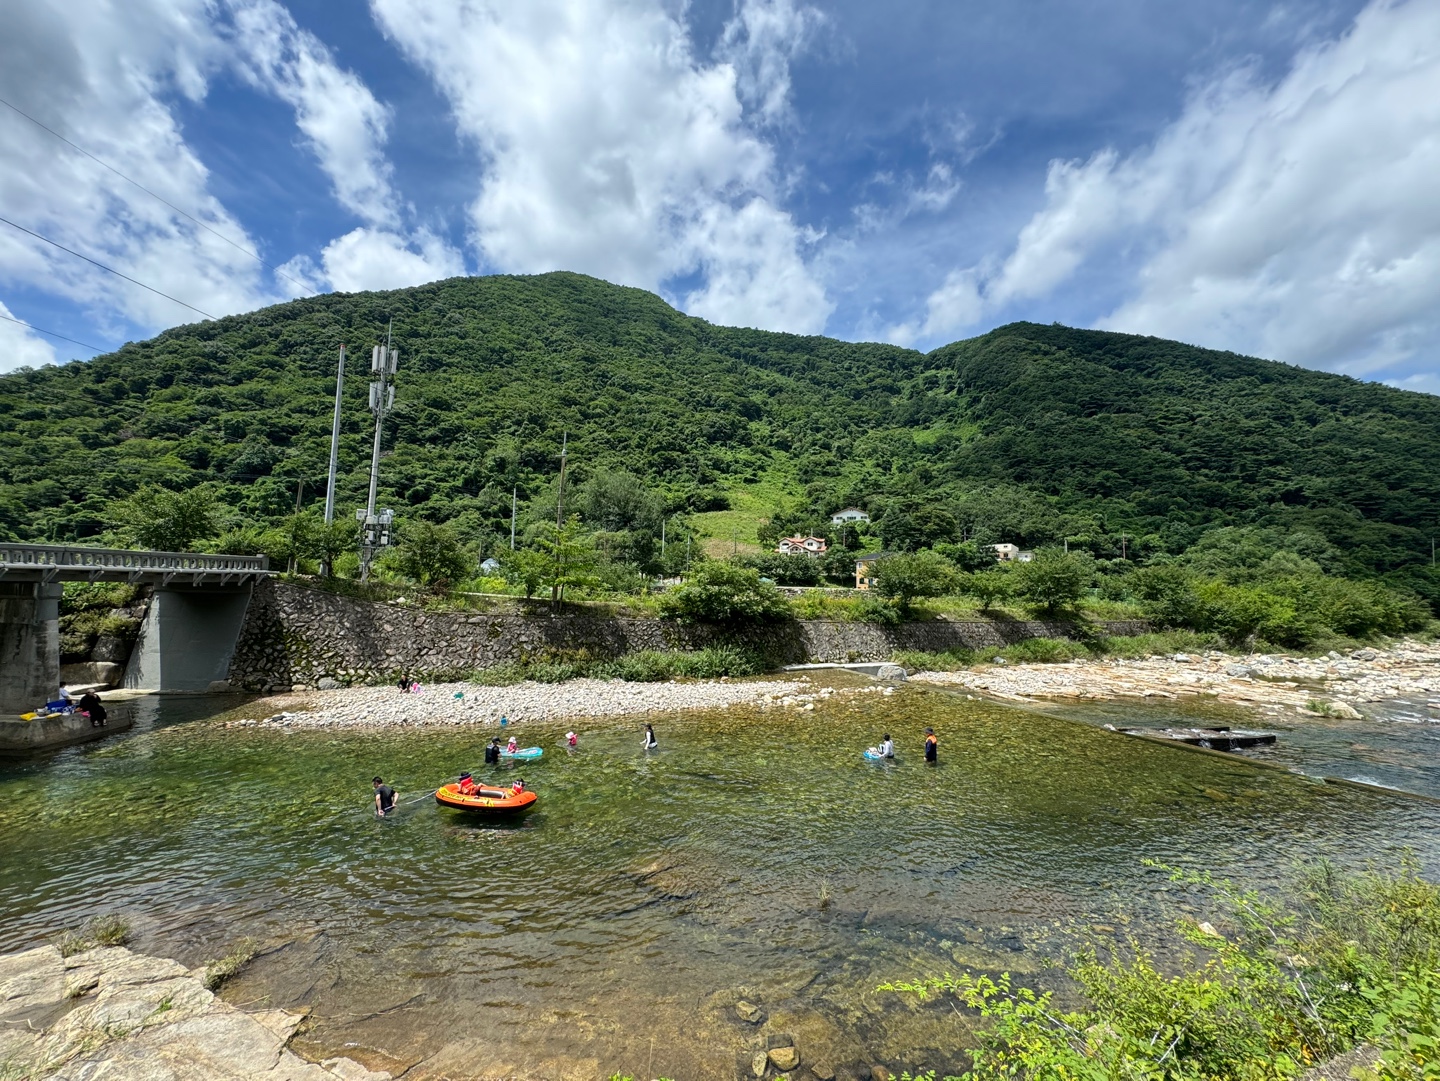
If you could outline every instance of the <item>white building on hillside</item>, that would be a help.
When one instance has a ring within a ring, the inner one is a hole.
[[[832,524],[841,525],[859,522],[867,522],[871,520],[868,513],[856,507],[847,507],[831,515]]]
[[[824,538],[812,536],[806,537],[795,536],[782,539],[779,543],[777,550],[779,554],[795,554],[813,556],[817,557],[826,553],[828,546]]]
[[[1034,557],[1034,552],[1021,550],[1017,545],[1006,543],[988,545],[995,553],[997,562],[1031,562]]]

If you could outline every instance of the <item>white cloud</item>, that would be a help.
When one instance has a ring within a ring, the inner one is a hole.
[[[162,96],[200,97],[219,54],[203,0],[135,0],[120,10],[113,5],[79,0],[73,4],[0,4],[0,95],[239,243],[250,245],[244,230],[207,190],[208,173],[186,144]],[[8,151],[0,160],[0,202],[7,217],[216,315],[246,309],[268,298],[255,261],[184,219],[8,109],[0,109],[0,137]],[[0,227],[0,279],[66,297],[103,315],[153,327],[195,321],[199,315],[5,227]]]
[[[433,234],[421,231],[410,242],[394,232],[365,228],[358,228],[328,244],[322,254],[325,275],[334,288],[343,292],[402,288],[462,274],[466,271],[461,256]]]
[[[22,367],[39,367],[57,362],[56,349],[28,328],[10,320],[16,317],[4,303],[0,303],[0,339],[0,372],[12,371]]]
[[[737,91],[747,107],[755,111],[763,122],[772,124],[793,119],[790,101],[790,63],[804,48],[824,21],[824,16],[815,8],[789,0],[740,0],[734,17],[725,25],[718,54],[735,68],[737,79]]]
[[[1140,264],[1125,300],[1100,324],[1118,330],[1159,335],[1360,374],[1403,365],[1440,330],[1440,196],[1440,5],[1422,0],[1397,3],[1375,0],[1341,39],[1302,50],[1283,79],[1265,86],[1249,71],[1236,72],[1196,93],[1180,118],[1149,147],[1124,157],[1105,149],[1084,162],[1054,162],[1047,177],[1045,206],[1023,229],[1013,252],[1004,261],[956,270],[930,298],[923,334],[951,333],[1017,302],[1046,296],[1098,256]]]
[[[371,0],[381,28],[430,76],[451,103],[461,132],[478,146],[485,164],[470,211],[476,244],[490,264],[502,270],[524,272],[570,269],[653,290],[698,273],[704,280],[689,293],[697,312],[768,328],[811,332],[821,330],[832,306],[804,263],[805,234],[778,205],[773,153],[748,127],[733,65],[698,61],[684,27],[661,0],[531,0],[523,5],[474,0]],[[777,68],[755,67],[756,109],[773,111]],[[761,17],[754,42],[787,40]],[[768,4],[777,21],[791,8]]]
[[[338,201],[369,224],[394,226],[399,220],[397,200],[391,188],[391,167],[384,154],[389,112],[355,74],[338,68],[328,48],[312,34],[299,28],[289,11],[273,0],[230,0],[235,40],[247,62],[242,69],[262,87],[296,109],[296,122],[333,186]]]

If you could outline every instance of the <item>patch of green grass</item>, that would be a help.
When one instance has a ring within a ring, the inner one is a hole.
[[[1132,658],[1180,653],[1201,653],[1220,646],[1217,636],[1186,631],[1169,631],[1136,636],[1112,636],[1083,641],[1059,638],[1031,638],[1003,647],[989,647],[981,649],[957,649],[937,652],[897,651],[893,660],[908,669],[922,671],[952,671],[1000,661],[1013,664],[1030,663],[1059,663],[1103,657]]]
[[[794,501],[803,494],[803,489],[784,468],[772,465],[757,481],[735,485],[726,491],[731,505],[729,510],[698,513],[690,516],[690,523],[699,536],[710,539],[706,554],[728,556],[732,546],[738,544],[738,554],[754,554],[760,550],[757,533],[759,525],[767,520],[778,505]]]
[[[65,958],[93,948],[122,946],[129,941],[131,930],[129,923],[115,914],[90,918],[77,929],[63,931],[54,938],[53,942]]]
[[[248,964],[258,953],[258,945],[254,939],[247,937],[236,943],[229,953],[205,965],[203,981],[206,988],[212,992],[216,991]]]

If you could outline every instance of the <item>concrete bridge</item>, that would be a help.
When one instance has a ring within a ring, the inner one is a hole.
[[[150,690],[207,690],[212,682],[225,679],[255,580],[271,574],[266,557],[141,551],[0,541],[0,716],[22,712],[55,697],[59,681],[59,603],[63,581],[104,581],[151,585],[152,601],[126,671],[125,686]]]

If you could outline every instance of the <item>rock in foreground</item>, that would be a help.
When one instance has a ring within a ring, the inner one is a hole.
[[[122,947],[95,948],[66,958],[53,946],[0,956],[0,1064],[15,1072],[4,1075],[40,1081],[76,1081],[102,1077],[109,1081],[226,1081],[243,1078],[258,1081],[388,1081],[390,1074],[372,1072],[349,1059],[329,1060],[323,1065],[307,1062],[286,1048],[303,1016],[279,1009],[248,1014],[216,998],[195,974],[173,961],[141,955]]]

